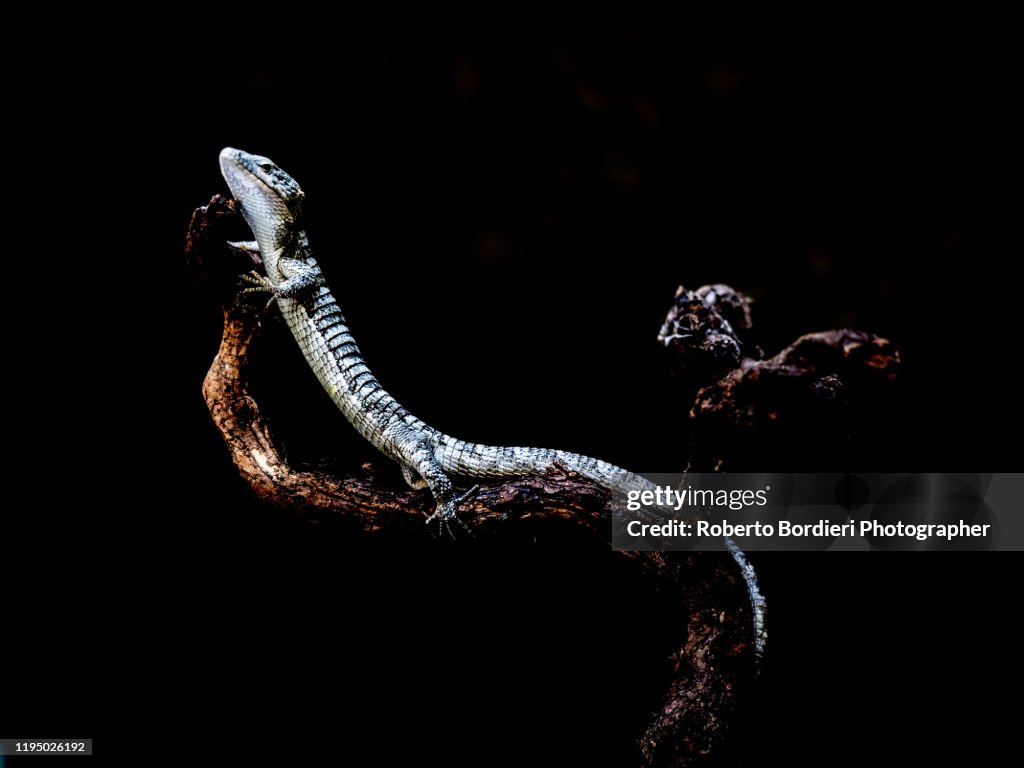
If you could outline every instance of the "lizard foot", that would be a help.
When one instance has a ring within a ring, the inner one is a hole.
[[[457,515],[458,506],[478,492],[479,486],[475,485],[460,495],[454,495],[444,501],[439,501],[434,512],[426,520],[429,529],[432,522],[437,521],[437,534],[439,538],[445,531],[453,539],[457,538],[452,527],[453,523],[474,539],[473,533]]]
[[[267,303],[267,309],[278,298],[278,291],[269,278],[254,270],[249,273],[240,275],[240,279],[246,283],[250,284],[250,287],[244,288],[241,292],[242,295],[255,293],[269,293],[270,297]]]

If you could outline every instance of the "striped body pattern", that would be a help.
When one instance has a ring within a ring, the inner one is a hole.
[[[399,463],[406,481],[414,488],[429,487],[438,505],[429,519],[452,534],[452,523],[466,529],[456,514],[460,504],[478,489],[457,493],[449,476],[479,479],[498,479],[542,473],[556,463],[605,487],[616,491],[651,490],[655,487],[643,477],[599,459],[554,449],[490,446],[463,441],[435,430],[401,406],[382,386],[366,364],[338,304],[325,282],[300,223],[303,194],[297,182],[269,159],[227,147],[220,154],[221,171],[256,241],[237,246],[260,251],[266,273],[242,276],[252,285],[247,291],[269,293],[278,306],[303,355],[327,393],[358,432],[385,455]],[[754,617],[755,656],[760,658],[765,642],[765,604],[754,572],[741,549],[726,538],[726,547],[740,568],[749,593]]]
[[[367,365],[337,302],[326,285],[314,258],[289,259],[284,266],[289,275],[308,274],[307,282],[312,286],[309,296],[278,299],[283,317],[318,379],[331,398],[360,434],[384,454],[399,461],[414,476],[410,483],[417,487],[441,482],[436,472],[477,479],[498,479],[542,472],[557,463],[606,487],[623,491],[653,487],[646,479],[607,462],[561,450],[518,447],[490,446],[463,441],[435,430],[413,415],[384,389]]]

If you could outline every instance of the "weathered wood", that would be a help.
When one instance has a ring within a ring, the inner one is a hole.
[[[848,466],[850,442],[870,432],[872,424],[890,425],[887,410],[901,363],[899,351],[889,340],[864,331],[844,329],[806,334],[767,360],[760,349],[747,343],[741,332],[752,328],[751,300],[728,285],[716,284],[689,291],[680,286],[658,337],[673,356],[680,399],[690,406],[688,472],[831,471]]]
[[[237,275],[261,266],[253,255],[226,246],[228,227],[239,219],[230,202],[219,196],[193,214],[186,243],[186,260],[196,282],[224,305],[222,341],[203,383],[203,397],[239,474],[261,500],[317,523],[345,528],[355,535],[421,538],[430,545],[425,519],[435,507],[430,492],[380,484],[367,467],[347,478],[293,466],[279,449],[247,381],[250,348],[265,310],[263,303],[239,300]],[[736,707],[745,685],[753,679],[751,613],[745,588],[734,562],[725,553],[680,555],[638,552],[622,554],[669,596],[679,611],[667,621],[677,626],[675,666],[661,705],[638,742],[638,763],[650,766],[696,765],[711,759],[732,729]],[[847,331],[805,336],[770,361],[745,358],[736,331],[749,327],[749,300],[727,286],[705,286],[720,295],[720,306],[710,311],[681,288],[663,334],[680,327],[708,327],[715,331],[678,347],[680,370],[701,380],[689,385],[690,397],[699,391],[691,418],[697,441],[691,445],[690,464],[708,465],[728,443],[704,435],[705,424],[728,419],[754,432],[776,423],[779,412],[772,404],[789,392],[785,382],[801,381],[793,390],[801,406],[830,402],[841,372],[854,368],[890,375],[899,358],[884,339]],[[460,508],[460,516],[477,538],[504,537],[519,523],[570,526],[583,541],[606,546],[610,538],[611,493],[588,480],[557,467],[543,475],[482,484],[479,493]],[[746,421],[738,418],[737,407],[752,402]]]
[[[363,531],[429,536],[424,521],[435,505],[429,492],[384,487],[368,476],[341,478],[293,467],[281,454],[260,411],[259,405],[247,389],[247,365],[250,344],[258,328],[261,310],[249,304],[237,304],[225,309],[221,346],[203,382],[203,396],[239,473],[259,498],[318,522],[350,525]],[[460,516],[472,530],[486,534],[513,520],[553,517],[573,522],[591,536],[606,538],[608,491],[585,479],[556,469],[543,476],[524,478],[486,486],[460,509]]]

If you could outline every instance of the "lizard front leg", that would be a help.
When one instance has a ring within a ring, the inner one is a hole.
[[[278,269],[285,279],[275,284],[270,278],[255,271],[239,276],[252,287],[243,289],[242,294],[262,292],[272,294],[268,304],[279,298],[302,298],[308,295],[323,283],[323,277],[318,267],[300,259],[282,258],[278,260]]]
[[[259,246],[257,241],[253,240],[251,241],[228,241],[227,243],[228,247],[236,251],[254,256],[260,256]]]

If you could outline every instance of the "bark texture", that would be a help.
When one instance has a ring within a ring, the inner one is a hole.
[[[226,246],[228,229],[239,219],[231,203],[218,195],[193,214],[186,241],[186,263],[194,282],[223,305],[223,331],[220,347],[203,382],[202,394],[239,474],[261,500],[313,522],[352,530],[352,534],[431,539],[423,521],[435,505],[429,493],[380,484],[368,466],[345,478],[292,465],[282,453],[248,385],[250,349],[265,310],[261,302],[239,301],[237,275],[261,266],[257,256]],[[650,766],[707,765],[731,730],[739,697],[753,679],[751,615],[744,585],[733,561],[726,554],[623,553],[643,575],[665,590],[679,609],[675,664],[661,703],[638,742],[638,764]],[[739,349],[726,338],[749,326],[749,299],[720,284],[691,294],[679,289],[687,327],[710,322],[715,332],[704,334],[701,350],[707,365],[680,349],[682,371],[704,371],[691,417],[697,436],[725,421],[756,431],[779,418],[770,405],[780,388],[762,383],[806,378],[797,396],[782,388],[792,409],[814,408],[835,389],[836,370],[845,365],[891,373],[894,354],[883,340],[849,331],[805,336],[777,357],[763,363],[740,358]],[[558,467],[543,475],[482,484],[480,492],[461,508],[460,516],[477,538],[504,536],[520,521],[571,527],[575,535],[595,543],[607,543],[610,532],[610,494],[604,488]],[[724,443],[711,439],[703,446],[699,441],[691,447],[690,465],[706,465]],[[732,325],[702,308],[700,301],[711,291],[722,297],[721,310],[732,317]]]

